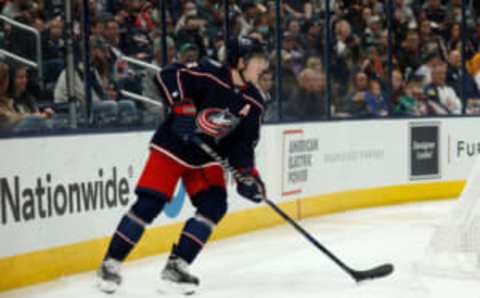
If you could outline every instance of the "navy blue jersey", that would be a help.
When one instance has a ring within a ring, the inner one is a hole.
[[[254,150],[259,138],[259,133],[264,111],[264,103],[263,98],[257,88],[253,84],[248,83],[242,87],[238,87],[233,84],[230,71],[227,67],[209,59],[204,59],[200,63],[191,65],[173,64],[167,66],[160,72],[156,74],[155,82],[165,103],[172,107],[184,103],[191,102],[195,106],[197,113],[208,108],[228,109],[233,114],[241,118],[240,123],[232,133],[217,143],[205,136],[204,140],[211,145],[236,168],[251,168],[255,166]],[[165,122],[158,128],[152,140],[152,146],[156,149],[168,154],[179,162],[195,167],[204,166],[213,160],[194,144],[186,143],[171,131],[171,127],[175,114],[171,113]]]

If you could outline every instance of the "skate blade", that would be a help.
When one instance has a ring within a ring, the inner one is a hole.
[[[161,279],[160,286],[158,290],[159,293],[166,294],[170,294],[185,295],[187,296],[195,294],[198,289],[198,286],[196,285],[181,283],[173,282],[169,280],[167,280]]]
[[[97,288],[101,291],[108,294],[112,294],[115,293],[119,286],[117,283],[110,281],[103,280],[101,279],[97,279]]]

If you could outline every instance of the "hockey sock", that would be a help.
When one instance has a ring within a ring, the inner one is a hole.
[[[189,219],[186,223],[184,227],[178,243],[174,249],[173,253],[183,259],[188,263],[192,263],[203,247],[207,241],[213,230],[215,224],[208,219],[199,214],[194,217]]]
[[[115,259],[121,261],[123,261],[134,247],[139,240],[143,234],[145,228],[144,223],[137,218],[133,213],[130,212],[124,215],[113,236],[107,253],[107,256]]]
[[[144,232],[146,225],[151,223],[156,216],[160,213],[166,201],[157,198],[140,195],[136,203],[134,204],[129,212],[123,216],[113,236],[108,249],[106,257],[110,257],[120,261],[124,260],[135,246],[142,236]]]

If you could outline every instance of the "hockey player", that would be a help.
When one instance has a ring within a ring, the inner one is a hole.
[[[212,160],[194,144],[188,141],[193,137],[200,138],[214,148],[236,168],[243,173],[245,179],[237,182],[237,192],[242,196],[255,202],[260,202],[265,195],[264,185],[255,167],[254,149],[258,141],[260,125],[264,111],[264,103],[259,91],[255,85],[261,73],[268,68],[268,59],[263,45],[255,39],[244,37],[229,40],[228,54],[224,65],[206,58],[197,64],[186,65],[176,64],[169,65],[156,75],[155,82],[164,101],[170,106],[171,112],[167,120],[155,133],[150,146],[150,154],[136,188],[137,200],[121,220],[112,238],[105,257],[97,273],[100,289],[108,293],[113,293],[121,283],[120,265],[139,241],[147,225],[153,221],[172,198],[177,182],[181,179],[196,211],[195,215],[186,221],[178,241],[173,247],[166,265],[161,273],[162,284],[166,287],[179,290],[184,294],[191,294],[199,284],[199,279],[189,272],[188,266],[192,263],[208,240],[213,230],[227,212],[227,197],[224,173],[220,164]]]

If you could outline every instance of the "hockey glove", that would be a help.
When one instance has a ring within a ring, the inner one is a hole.
[[[192,136],[195,134],[196,130],[195,118],[194,117],[181,115],[182,116],[175,116],[173,120],[171,128],[173,133],[181,138],[185,141],[186,141]]]
[[[260,178],[257,171],[253,170],[243,171],[241,170],[238,172],[243,173],[243,177],[237,180],[237,192],[243,197],[253,202],[258,203],[262,202],[266,195],[265,186],[263,182]]]
[[[193,103],[189,102],[176,103],[172,108],[172,112],[174,116],[173,119],[171,128],[173,133],[180,137],[185,141],[195,134],[197,128],[196,126],[195,119],[197,111]]]

